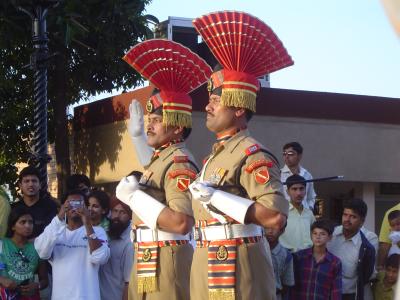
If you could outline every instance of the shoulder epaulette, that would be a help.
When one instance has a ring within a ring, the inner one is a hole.
[[[185,163],[189,161],[189,160],[188,156],[184,155],[180,156],[174,156],[173,158],[173,162],[176,163]]]
[[[190,169],[179,169],[171,171],[168,174],[169,178],[173,179],[180,175],[184,175],[187,176],[193,180],[195,180],[197,175],[198,174],[194,171]]]
[[[260,151],[261,147],[257,144],[254,144],[250,146],[245,149],[245,152],[246,156],[249,156]]]

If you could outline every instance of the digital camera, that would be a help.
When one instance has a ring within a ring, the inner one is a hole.
[[[73,209],[78,209],[83,207],[83,201],[81,200],[70,200],[69,203],[70,208]]]

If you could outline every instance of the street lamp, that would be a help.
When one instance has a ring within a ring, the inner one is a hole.
[[[46,25],[46,17],[49,8],[58,5],[59,0],[23,0],[19,1],[14,1],[14,5],[20,10],[29,15],[32,21],[32,38],[34,51],[30,59],[30,66],[34,71],[34,126],[32,144],[32,157],[29,163],[35,165],[38,169],[40,174],[41,188],[42,193],[47,192],[48,185],[47,170],[47,164],[50,160],[50,157],[47,153],[47,62],[49,57],[48,48],[48,41]]]

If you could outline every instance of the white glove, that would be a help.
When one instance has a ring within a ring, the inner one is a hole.
[[[133,137],[137,137],[143,135],[145,135],[144,130],[144,116],[142,107],[138,100],[135,99],[134,98],[129,106],[129,110],[130,118],[129,123],[128,130],[132,138]]]
[[[145,134],[144,127],[144,116],[143,111],[141,105],[135,98],[129,106],[129,110],[130,118],[128,127],[128,131],[130,135],[139,161],[142,166],[147,165],[150,161],[153,153],[153,149],[147,145],[147,138]]]
[[[120,183],[117,185],[116,190],[116,197],[123,202],[128,205],[130,204],[130,198],[133,193],[134,192],[139,189],[139,184],[137,180],[134,176],[129,176],[121,179]]]
[[[202,202],[202,204],[206,204],[210,203],[211,197],[215,191],[215,189],[210,186],[205,182],[201,182],[195,181],[189,185],[189,189],[192,195],[192,199]]]

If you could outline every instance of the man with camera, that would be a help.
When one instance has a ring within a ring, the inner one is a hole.
[[[63,199],[61,208],[58,214],[45,229],[43,233],[35,239],[35,247],[41,259],[48,259],[52,266],[53,274],[53,280],[52,299],[56,300],[69,299],[100,299],[98,274],[99,266],[106,263],[110,255],[110,251],[107,242],[107,237],[105,231],[100,227],[96,226],[92,226],[89,213],[84,204],[84,195],[78,190],[68,191]],[[65,286],[70,287],[65,290]]]

